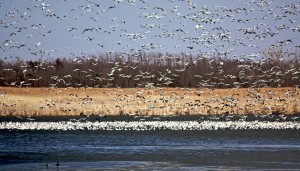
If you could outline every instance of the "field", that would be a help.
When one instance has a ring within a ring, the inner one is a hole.
[[[47,115],[55,115],[59,116],[68,115],[186,115],[209,114],[293,114],[300,112],[300,91],[296,88],[266,88],[254,89],[250,88],[228,89],[210,89],[170,88],[81,88],[28,88],[0,87],[0,106],[1,116],[14,115],[26,116]]]

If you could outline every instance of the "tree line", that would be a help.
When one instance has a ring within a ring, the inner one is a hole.
[[[149,53],[139,51],[131,53],[106,53],[95,55],[86,55],[69,58],[65,58],[30,60],[17,59],[9,62],[0,59],[0,86],[35,87],[120,87],[124,88],[145,87],[184,87],[229,88],[240,87],[244,88],[251,87],[294,87],[300,85],[300,71],[299,54],[295,54],[293,59],[285,59],[286,55],[283,51],[269,51],[260,57],[252,58],[233,58],[219,57],[215,55],[211,56],[201,53],[194,55],[182,53],[178,54]]]

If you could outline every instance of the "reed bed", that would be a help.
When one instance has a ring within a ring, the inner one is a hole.
[[[300,113],[300,92],[298,88],[244,88],[222,89],[192,88],[28,88],[6,87],[0,87],[0,115],[5,116],[9,115],[30,116],[52,115],[61,116],[82,115],[86,116],[91,115],[175,115],[220,114],[235,114],[239,115],[248,114],[296,114]]]

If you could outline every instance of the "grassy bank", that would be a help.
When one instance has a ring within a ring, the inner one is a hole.
[[[31,88],[0,87],[0,111],[2,116],[9,115],[25,115],[29,116],[40,115],[127,115],[172,115],[216,114],[289,114],[300,113],[300,91],[296,88],[266,88],[254,89],[250,88],[228,89],[195,89],[173,88],[137,88],[133,89],[129,88]]]

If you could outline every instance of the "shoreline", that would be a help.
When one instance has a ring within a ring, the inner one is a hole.
[[[198,114],[200,115],[156,115],[150,116],[144,115],[125,115],[121,116],[111,115],[101,115],[79,116],[57,116],[53,115],[27,116],[15,116],[11,115],[5,116],[0,116],[0,123],[3,122],[75,122],[112,122],[116,121],[135,122],[146,121],[144,122],[160,121],[164,122],[165,121],[196,121],[200,123],[204,121],[226,122],[228,121],[235,122],[239,122],[243,121],[248,122],[256,121],[275,122],[300,122],[300,114],[294,114],[282,115],[284,114],[277,115],[273,114],[271,115],[247,114],[243,115],[227,114],[216,114],[204,115]]]
[[[300,89],[291,87],[275,88],[243,88],[221,89],[193,88],[111,88],[32,88],[0,87],[0,116],[94,116],[104,115],[109,116],[121,116],[125,115],[132,116],[144,116],[187,115],[206,115],[217,114],[240,115],[254,114],[279,115],[300,114]]]

